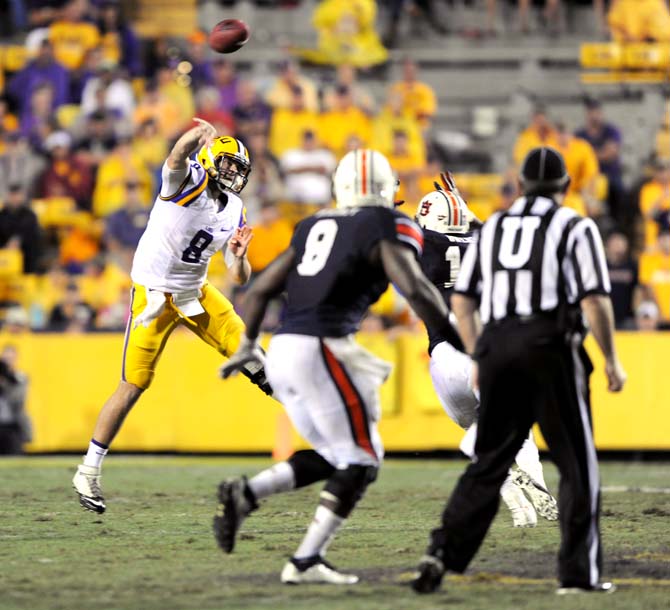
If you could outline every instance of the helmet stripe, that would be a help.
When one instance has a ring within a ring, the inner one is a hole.
[[[440,190],[439,193],[444,197],[447,204],[447,208],[449,212],[448,223],[446,223],[450,226],[454,225],[453,224],[452,220],[453,216],[452,207],[451,201],[449,197],[450,193]]]
[[[362,188],[361,190],[361,194],[364,195],[368,194],[367,175],[367,150],[363,149],[361,152],[361,167],[362,171],[361,178],[361,184]]]

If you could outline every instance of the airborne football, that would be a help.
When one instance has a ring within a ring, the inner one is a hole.
[[[564,609],[667,610],[670,587],[669,538],[670,385],[665,382],[670,352],[670,0],[451,0],[110,1],[4,2],[0,17],[0,610],[262,610]]]

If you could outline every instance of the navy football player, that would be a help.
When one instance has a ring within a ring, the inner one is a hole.
[[[267,377],[299,433],[314,449],[296,452],[289,459],[249,479],[226,480],[218,487],[220,505],[213,524],[218,544],[226,552],[232,551],[241,521],[267,496],[326,480],[316,512],[302,542],[281,573],[281,582],[293,584],[315,582],[351,585],[359,580],[356,575],[340,573],[323,558],[328,545],[377,474],[384,453],[377,425],[380,415],[379,388],[390,373],[390,365],[366,351],[352,339],[365,313],[393,281],[417,314],[434,329],[448,324],[446,305],[435,288],[423,275],[419,262],[423,244],[422,230],[407,216],[393,208],[397,181],[386,158],[374,150],[354,150],[340,161],[333,178],[337,209],[323,210],[301,222],[296,228],[290,246],[255,280],[245,300],[246,335],[237,351],[222,370],[224,378],[252,361],[263,362],[263,354],[257,342],[260,324],[269,300],[286,290],[287,310],[283,324],[271,340],[265,361]]]
[[[435,184],[436,190],[423,197],[417,208],[415,219],[424,230],[424,249],[421,264],[425,274],[440,292],[447,305],[460,268],[461,259],[474,236],[471,230],[472,214],[458,190],[450,173],[442,174],[442,185]],[[471,386],[472,361],[466,354],[460,338],[452,326],[433,327],[428,323],[430,371],[434,387],[440,401],[450,418],[467,431],[460,445],[462,451],[470,457],[474,457],[477,411],[480,399]],[[536,512],[549,520],[556,520],[558,516],[556,501],[547,490],[537,448],[531,433],[516,457],[518,470],[511,471],[501,489],[501,497],[511,511],[514,527],[534,527],[538,521]]]

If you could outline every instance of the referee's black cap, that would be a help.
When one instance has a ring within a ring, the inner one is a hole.
[[[520,177],[521,186],[524,194],[529,195],[553,194],[565,191],[570,181],[563,157],[558,151],[550,147],[539,147],[531,150],[524,160],[521,168]]]

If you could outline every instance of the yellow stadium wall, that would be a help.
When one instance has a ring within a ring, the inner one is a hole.
[[[117,450],[140,451],[267,452],[275,446],[282,419],[281,408],[241,377],[223,382],[216,377],[220,356],[190,333],[176,331],[167,345],[153,385],[131,413],[113,446]],[[85,449],[100,407],[119,381],[122,340],[121,335],[0,335],[0,346],[11,342],[20,349],[20,368],[30,375],[28,408],[36,431],[29,451],[76,451]],[[615,396],[606,392],[602,364],[592,343],[587,344],[597,367],[592,382],[596,443],[599,449],[644,450],[670,450],[670,385],[667,381],[667,368],[670,355],[670,334],[618,333],[617,345],[630,380],[624,392]],[[443,413],[431,386],[425,337],[407,335],[391,340],[382,335],[363,335],[358,340],[378,355],[397,364],[382,393],[383,411],[381,431],[387,450],[427,450],[456,448],[463,432]],[[293,433],[294,447],[304,443]]]

